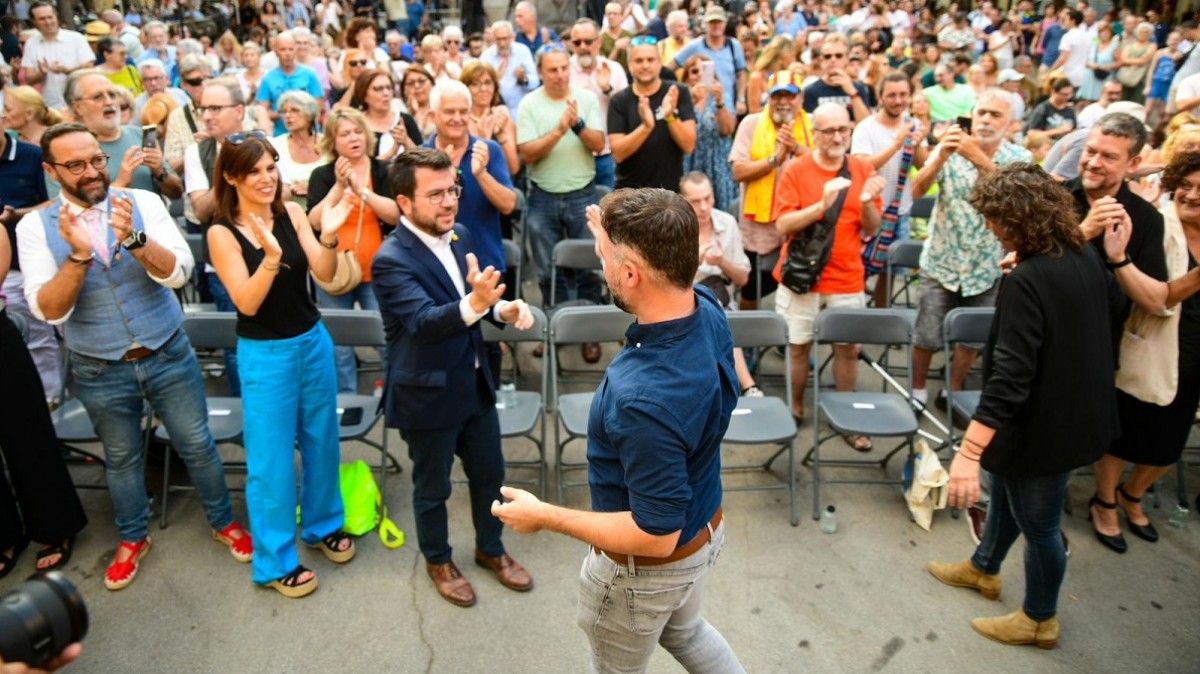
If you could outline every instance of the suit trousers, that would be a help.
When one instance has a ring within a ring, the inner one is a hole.
[[[429,564],[441,564],[451,561],[452,551],[449,541],[446,502],[451,493],[451,471],[455,456],[461,458],[468,481],[476,546],[483,554],[494,557],[505,553],[501,538],[503,525],[491,512],[491,503],[499,498],[505,470],[497,412],[482,370],[476,367],[476,385],[474,390],[462,400],[462,405],[470,410],[470,415],[462,425],[444,429],[401,431],[413,463],[414,510],[419,548]]]
[[[58,543],[78,533],[88,522],[61,454],[37,370],[20,334],[4,310],[0,308],[0,369],[4,374],[0,392],[0,444],[7,472],[0,468],[0,551],[6,550],[27,539],[47,544]]]

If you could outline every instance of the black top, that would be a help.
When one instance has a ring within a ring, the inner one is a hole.
[[[819,79],[804,87],[803,94],[803,109],[810,114],[823,103],[836,103],[845,105],[852,121],[854,119],[853,102],[851,96],[847,95],[843,88],[832,86]],[[864,83],[855,81],[854,86],[862,99],[869,107],[870,90]]]
[[[1200,293],[1195,293],[1183,301],[1180,309],[1182,313],[1179,325],[1179,363],[1181,368],[1200,368]],[[1197,268],[1197,260],[1189,252],[1189,270]]]
[[[1133,226],[1130,240],[1126,248],[1126,253],[1138,270],[1157,280],[1168,281],[1165,253],[1162,243],[1164,236],[1164,225],[1161,213],[1151,204],[1132,192],[1126,184],[1122,184],[1115,197],[1129,215]],[[1110,270],[1105,273],[1107,291],[1113,306],[1112,322],[1110,329],[1113,347],[1114,367],[1118,361],[1123,327],[1133,306],[1132,302],[1124,293],[1116,279],[1115,272]],[[1078,218],[1082,222],[1090,208],[1080,177],[1065,184],[1075,198]],[[1088,241],[1103,261],[1106,257],[1102,235]]]
[[[405,112],[401,112],[401,123],[404,125],[406,132],[416,145],[420,145],[424,142],[419,125],[413,116]],[[377,150],[385,132],[373,132],[376,142]]]
[[[616,187],[654,187],[677,191],[682,174],[684,153],[671,137],[667,121],[661,119],[656,121],[654,128],[636,152],[616,165]],[[638,98],[631,86],[615,94],[610,101],[607,116],[608,133],[628,134],[637,129],[642,124],[638,106]],[[679,88],[676,116],[682,121],[695,120],[695,115],[689,89],[685,85],[663,82],[656,93],[649,97],[651,109],[657,112],[670,87]]]
[[[336,182],[334,171],[334,163],[330,162],[314,169],[310,176],[308,188],[308,198],[307,205],[310,212],[326,197]],[[371,190],[376,194],[391,199],[395,198],[388,179],[388,164],[375,158],[371,158],[371,166],[370,171],[372,183]],[[386,236],[397,223],[385,223],[381,221],[382,234]]]
[[[1062,108],[1055,108],[1048,99],[1036,105],[1028,115],[1024,128],[1026,132],[1033,130],[1045,131],[1055,129],[1069,123],[1072,129],[1078,126],[1075,110],[1070,102]]]
[[[238,311],[236,331],[239,337],[258,340],[275,340],[291,338],[307,332],[320,320],[320,315],[307,290],[308,262],[289,215],[285,213],[274,219],[272,231],[282,250],[281,267],[258,311],[253,317]],[[214,221],[213,226],[222,226],[232,231],[242,250],[242,257],[250,274],[255,273],[265,256],[263,251],[250,241],[231,223]]]
[[[1040,255],[1021,260],[1012,273],[1002,279],[995,314],[984,355],[984,381],[981,399],[973,418],[998,431],[982,458],[983,468],[1007,477],[1028,477],[1057,474],[1091,463],[1104,454],[1119,434],[1110,332],[1110,307],[1106,296],[1093,290],[1105,284],[1102,262],[1093,249],[1085,245],[1080,252],[1068,250],[1056,257]]]

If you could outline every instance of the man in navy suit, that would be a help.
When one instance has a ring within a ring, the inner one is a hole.
[[[450,158],[440,150],[418,147],[397,157],[388,177],[402,213],[401,224],[382,244],[372,263],[374,285],[387,335],[387,385],[384,398],[387,426],[399,428],[413,462],[414,506],[419,546],[427,561],[427,571],[441,596],[464,608],[475,604],[475,592],[454,563],[448,539],[446,501],[451,492],[450,472],[456,454],[461,458],[468,478],[476,536],[475,563],[494,572],[502,585],[517,591],[530,590],[533,581],[525,569],[506,553],[501,540],[502,523],[489,511],[493,500],[499,498],[504,468],[495,395],[496,389],[479,323],[480,319],[527,329],[534,323],[529,309],[522,300],[504,301],[500,272],[489,266],[480,272],[469,230],[455,223],[460,190]]]

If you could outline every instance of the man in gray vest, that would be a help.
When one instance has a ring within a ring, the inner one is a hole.
[[[25,275],[25,297],[33,316],[62,327],[75,389],[105,449],[107,480],[121,541],[104,580],[110,591],[129,586],[151,544],[148,535],[149,508],[145,488],[142,418],[146,402],[163,423],[201,498],[214,538],[228,546],[237,561],[249,562],[253,554],[250,536],[233,517],[221,462],[208,426],[203,379],[191,346],[182,330],[182,310],[172,291],[184,285],[193,263],[189,248],[157,195],[140,189],[110,190],[106,156],[95,136],[79,124],[62,124],[49,128],[42,137],[43,169],[61,188],[60,196],[44,209],[27,214],[16,227],[21,267]]]

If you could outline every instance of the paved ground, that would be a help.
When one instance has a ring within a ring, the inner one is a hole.
[[[1118,557],[1091,538],[1083,504],[1093,489],[1090,476],[1074,478],[1070,496],[1077,510],[1064,524],[1074,548],[1061,598],[1062,640],[1057,651],[1007,647],[979,638],[967,624],[971,617],[1003,614],[1020,607],[1023,585],[1019,542],[1003,575],[1007,585],[999,603],[937,583],[922,568],[929,559],[961,559],[972,550],[964,523],[939,512],[929,533],[910,523],[897,486],[833,486],[823,488],[824,501],[838,506],[839,531],[825,536],[808,516],[811,501],[810,474],[801,468],[800,527],[789,526],[786,492],[730,493],[726,498],[728,541],[720,562],[707,581],[706,614],[733,646],[748,670],[756,672],[926,671],[961,669],[1003,672],[1200,672],[1196,634],[1200,616],[1200,520],[1194,512],[1185,530],[1167,527],[1167,506],[1150,514],[1164,538],[1153,546],[1130,536],[1130,553]],[[82,536],[68,573],[85,595],[93,621],[83,657],[73,672],[314,672],[318,671],[483,672],[501,671],[572,672],[587,670],[586,641],[575,625],[577,577],[584,545],[557,535],[506,535],[507,549],[534,574],[536,586],[529,594],[512,593],[471,563],[472,533],[465,489],[457,489],[450,503],[451,533],[459,565],[477,589],[479,604],[466,610],[440,600],[426,576],[415,545],[408,460],[399,451],[405,474],[390,477],[388,504],[411,542],[390,552],[373,535],[359,539],[359,557],[342,568],[305,549],[300,556],[320,574],[321,590],[305,600],[290,600],[252,585],[248,566],[238,565],[209,536],[198,502],[189,494],[173,494],[168,529],[153,528],[154,546],[136,582],[123,592],[107,593],[101,582],[116,540],[106,491],[83,492],[91,523]],[[651,663],[652,672],[681,671],[669,656],[659,651]],[[103,480],[97,467],[73,468],[78,483]],[[586,489],[570,491],[567,505],[587,507]],[[346,447],[346,458],[372,457],[364,448]],[[1200,486],[1200,468],[1188,470],[1193,491]],[[5,591],[18,582],[16,573],[0,583]],[[236,494],[235,512],[244,517],[244,501]],[[527,380],[537,366],[525,355]],[[21,559],[22,569],[32,569],[32,553]],[[807,424],[798,446],[808,446]]]

